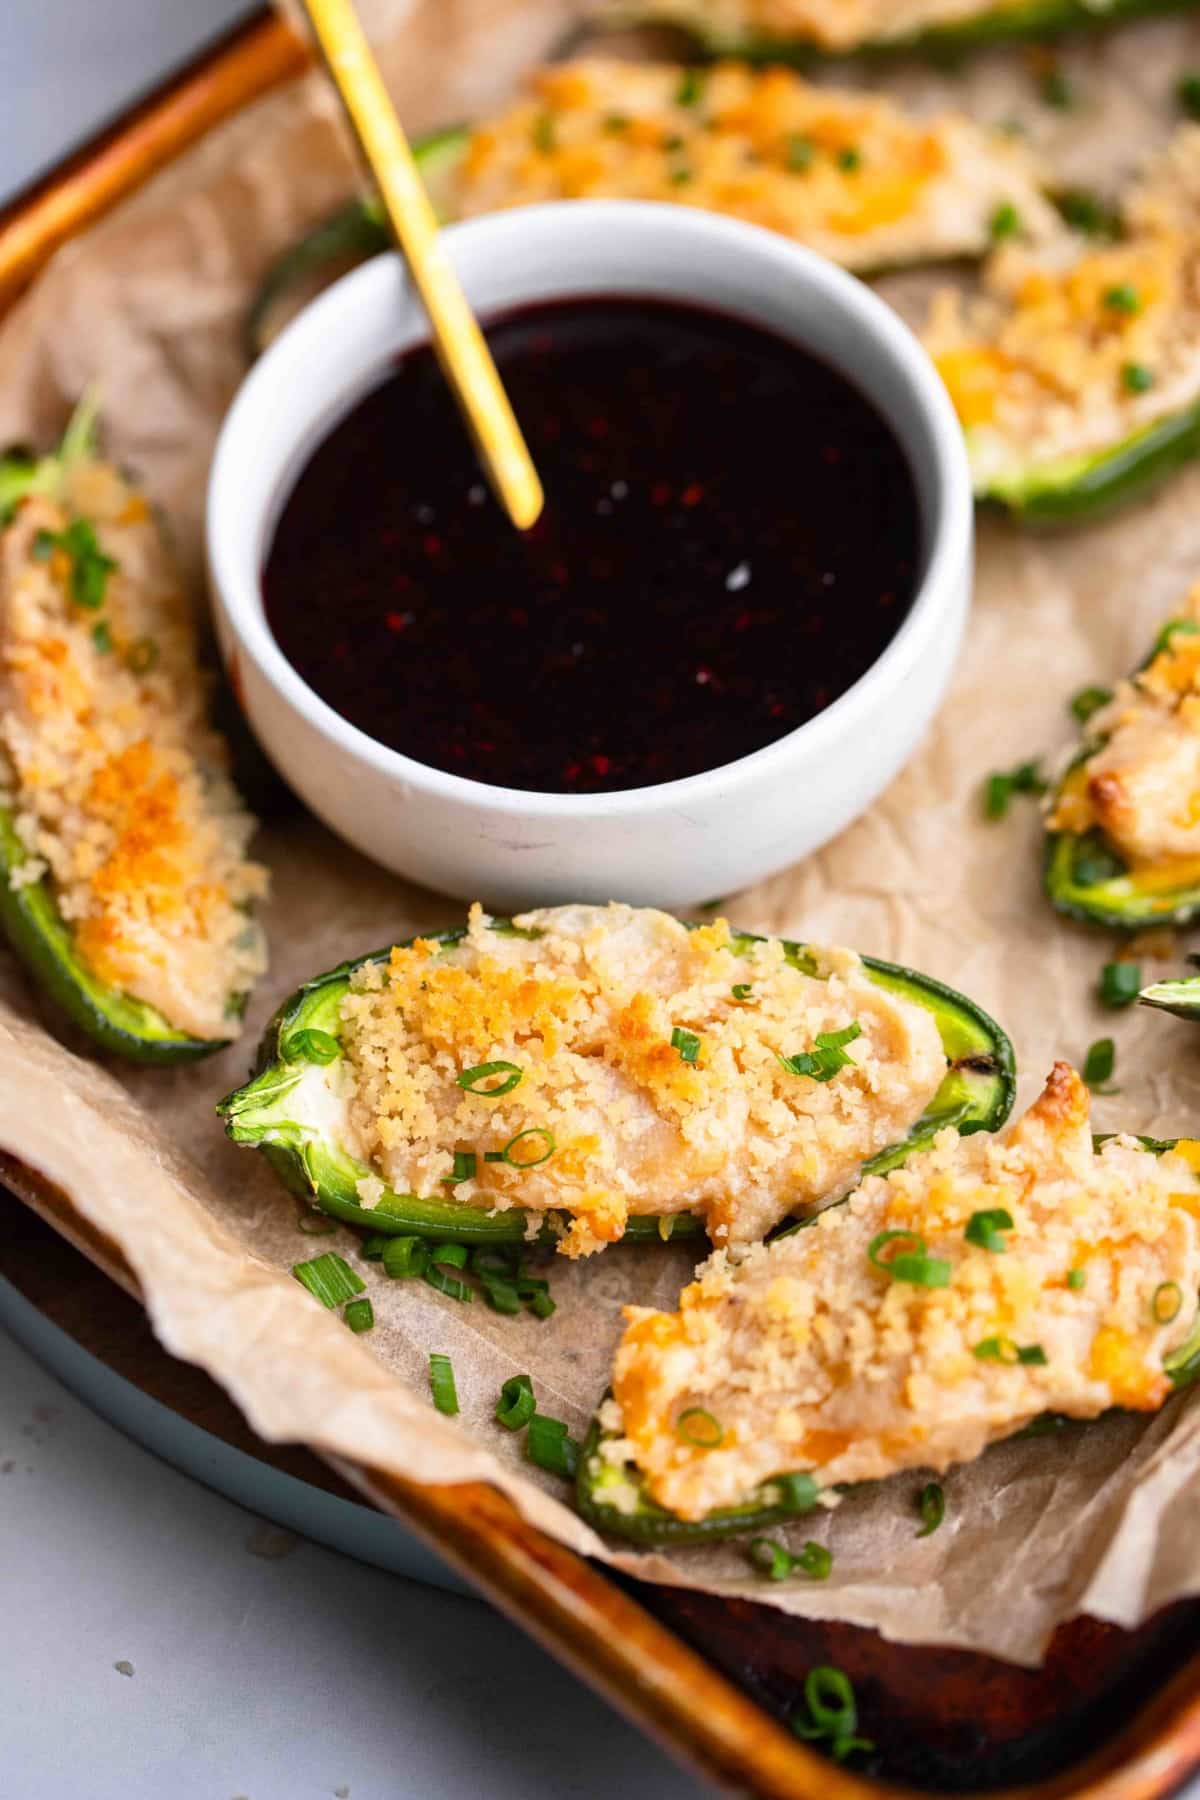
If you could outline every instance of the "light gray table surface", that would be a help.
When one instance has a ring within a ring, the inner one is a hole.
[[[365,1567],[314,1545],[263,1531],[262,1521],[171,1469],[94,1416],[0,1331],[0,1795],[5,1800],[451,1800],[483,1794],[497,1800],[692,1800],[701,1789],[489,1607]],[[0,44],[0,199],[17,190],[246,9],[235,0],[5,0]]]

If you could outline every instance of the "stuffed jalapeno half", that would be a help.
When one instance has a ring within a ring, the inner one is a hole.
[[[1138,997],[1141,1003],[1170,1013],[1182,1019],[1194,1021],[1200,1020],[1200,974],[1179,979],[1154,983],[1141,990]]]
[[[1071,916],[1117,929],[1136,929],[1151,924],[1183,924],[1200,914],[1200,588],[1198,584],[1189,595],[1182,613],[1164,626],[1147,660],[1085,721],[1083,744],[1048,800],[1045,890],[1057,909]]]
[[[579,1508],[598,1528],[643,1542],[704,1540],[786,1516],[840,1487],[919,1468],[943,1472],[1049,1413],[1089,1420],[1114,1407],[1151,1412],[1198,1373],[1197,1303],[1200,1280],[1200,1144],[1181,1141],[1156,1153],[1129,1136],[1093,1143],[1087,1089],[1072,1068],[1057,1064],[1041,1097],[1022,1118],[995,1135],[946,1135],[898,1171],[865,1179],[843,1206],[821,1212],[809,1227],[735,1256],[719,1251],[701,1269],[674,1314],[629,1307],[612,1382],[579,1462]]]
[[[1200,449],[1200,127],[1186,126],[1144,173],[1125,206],[1123,237],[1106,245],[1067,233],[1040,246],[1004,244],[989,260],[977,295],[946,289],[936,297],[923,335],[964,427],[976,494],[1031,523],[1072,523],[1112,510],[1168,476]]]
[[[226,744],[207,724],[208,680],[199,670],[189,608],[150,506],[132,482],[97,455],[91,411],[84,409],[54,456],[0,458],[0,924],[31,975],[59,1007],[102,1048],[143,1063],[173,1063],[208,1054],[238,1034],[244,997],[265,964],[262,936],[249,911],[265,890],[266,872],[245,857],[254,826],[229,782]]]
[[[785,1219],[851,1187],[863,1166],[891,1167],[946,1125],[993,1129],[1008,1115],[1013,1089],[1012,1050],[1000,1028],[968,1001],[927,978],[854,955],[736,933],[721,919],[691,929],[660,911],[616,905],[548,908],[505,923],[472,908],[468,927],[350,962],[299,989],[280,1009],[265,1035],[258,1075],[219,1106],[234,1141],[262,1149],[290,1188],[341,1220],[377,1231],[480,1243],[541,1237],[573,1256],[616,1242],[708,1233],[715,1243],[751,1242]]]
[[[1022,149],[1004,134],[983,129],[960,114],[918,118],[875,93],[814,87],[784,68],[761,70],[730,62],[705,71],[676,64],[589,59],[539,70],[521,99],[471,129],[441,134],[418,148],[418,159],[435,205],[448,221],[538,201],[604,197],[667,201],[737,216],[793,238],[857,273],[951,258],[980,258],[1001,231],[1028,239],[1046,237],[1057,222]],[[389,243],[379,211],[366,201],[328,220],[273,268],[254,308],[250,337],[256,350],[273,335],[285,306],[305,296],[318,273],[327,278]]]
[[[1001,0],[795,0],[613,0],[599,15],[614,27],[645,26],[673,27],[686,31],[701,52],[711,56],[738,56],[754,61],[808,61],[820,56],[908,52],[946,58],[999,42],[1043,38],[1115,24],[1159,13],[1187,10],[1194,0]]]

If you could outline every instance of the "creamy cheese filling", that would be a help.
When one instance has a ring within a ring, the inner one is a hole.
[[[576,1255],[620,1238],[629,1216],[697,1212],[718,1244],[751,1242],[793,1212],[846,1189],[863,1161],[903,1137],[937,1090],[947,1065],[932,1015],[877,986],[851,951],[816,952],[821,978],[792,965],[780,941],[739,942],[723,919],[691,931],[663,912],[615,905],[562,907],[522,915],[519,936],[496,929],[475,906],[466,937],[450,948],[423,940],[357,972],[342,1007],[346,1149],[373,1168],[366,1204],[383,1189],[438,1196],[483,1208],[561,1209],[573,1219],[562,1248]],[[844,1035],[844,1042],[822,1050],[821,1040]]]
[[[875,95],[814,87],[782,67],[760,71],[731,61],[706,70],[594,59],[545,69],[533,78],[531,93],[505,112],[475,128],[451,184],[446,208],[459,217],[526,203],[576,197],[620,197],[660,200],[728,213],[801,241],[846,266],[859,270],[933,258],[982,254],[999,210],[1022,232],[1046,234],[1054,216],[1038,192],[1021,149],[999,134],[985,132],[958,114],[920,120]]]
[[[1080,833],[1098,827],[1135,872],[1157,870],[1178,881],[1200,877],[1200,583],[1192,589],[1179,616],[1163,629],[1160,648],[1144,669],[1119,684],[1110,702],[1088,720],[1088,738],[1099,746],[1069,774],[1047,817],[1048,829]]]
[[[602,1453],[616,1469],[636,1463],[655,1501],[687,1520],[745,1500],[762,1481],[786,1472],[812,1470],[822,1487],[966,1461],[1047,1410],[1090,1419],[1110,1407],[1156,1409],[1171,1391],[1162,1358],[1184,1341],[1195,1318],[1200,1275],[1200,1145],[1156,1157],[1126,1137],[1093,1150],[1087,1089],[1068,1065],[1058,1064],[1041,1098],[1023,1118],[997,1135],[942,1133],[934,1148],[885,1178],[869,1177],[842,1207],[821,1213],[814,1225],[735,1259],[716,1253],[670,1315],[632,1307],[615,1362],[610,1438]]]
[[[0,538],[0,804],[10,813],[26,856],[10,876],[15,886],[49,877],[58,910],[69,925],[80,961],[101,981],[157,1008],[174,1028],[212,1039],[237,1035],[240,1021],[228,1011],[231,997],[248,989],[265,965],[263,941],[246,908],[266,891],[266,871],[244,855],[255,825],[229,784],[227,746],[207,723],[208,682],[199,671],[189,607],[146,501],[114,468],[88,461],[63,474],[60,493],[27,497]]]
[[[1100,247],[1065,231],[1039,246],[1013,244],[997,250],[986,267],[981,294],[944,290],[936,297],[924,337],[965,429],[977,492],[1019,490],[1024,479],[1037,471],[1096,455],[1200,401],[1200,127],[1181,128],[1167,151],[1149,167],[1126,207],[1126,236]]]

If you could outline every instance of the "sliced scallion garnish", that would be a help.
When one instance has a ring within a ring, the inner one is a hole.
[[[677,1050],[682,1061],[692,1065],[697,1062],[701,1046],[701,1040],[697,1033],[676,1026],[671,1033],[671,1046]]]
[[[1085,724],[1096,713],[1112,700],[1113,694],[1111,690],[1097,686],[1090,686],[1079,690],[1070,700],[1070,711],[1080,724]]]
[[[953,1266],[947,1261],[929,1256],[925,1241],[921,1235],[913,1231],[893,1229],[877,1233],[868,1246],[868,1257],[873,1266],[894,1280],[932,1288],[949,1287]],[[883,1253],[892,1245],[898,1246],[887,1257]]]
[[[344,1308],[343,1319],[352,1332],[359,1334],[366,1332],[374,1326],[375,1320],[372,1302],[368,1296],[351,1300]]]
[[[1151,1311],[1156,1324],[1169,1324],[1178,1316],[1183,1304],[1183,1295],[1179,1284],[1173,1281],[1162,1282],[1155,1290],[1151,1302]]]
[[[944,1491],[940,1483],[930,1482],[921,1489],[918,1498],[918,1507],[922,1521],[922,1528],[917,1534],[918,1538],[927,1537],[936,1531],[942,1523],[945,1515],[945,1498]]]
[[[567,1479],[572,1479],[576,1472],[580,1445],[569,1434],[565,1422],[534,1412],[529,1421],[526,1442],[526,1457],[538,1467]]]
[[[451,1174],[441,1178],[441,1185],[456,1186],[475,1177],[477,1162],[476,1153],[472,1151],[455,1151],[453,1155],[453,1168]]]
[[[752,1564],[771,1580],[781,1581],[798,1572],[816,1580],[827,1579],[832,1569],[834,1559],[828,1549],[810,1540],[803,1547],[799,1554],[794,1554],[777,1541],[765,1538],[755,1538],[747,1545],[747,1555]]]
[[[520,1374],[509,1378],[503,1383],[494,1416],[500,1424],[510,1431],[520,1430],[532,1419],[536,1411],[536,1402],[529,1374]]]
[[[839,1763],[854,1751],[871,1751],[874,1747],[873,1740],[857,1737],[857,1707],[852,1685],[842,1670],[830,1666],[819,1666],[809,1671],[803,1690],[808,1717],[792,1720],[792,1729],[801,1737],[810,1741],[827,1740],[831,1754]]]
[[[432,1246],[429,1251],[427,1264],[422,1271],[423,1278],[431,1287],[453,1299],[468,1303],[473,1302],[474,1294],[469,1284],[459,1280],[452,1271],[466,1268],[469,1252],[465,1245],[454,1243],[443,1243]]]
[[[829,1082],[843,1067],[854,1066],[853,1059],[845,1054],[845,1045],[855,1041],[862,1033],[861,1025],[856,1021],[839,1031],[816,1034],[814,1051],[797,1053],[791,1056],[776,1053],[780,1065],[790,1074],[806,1076],[820,1083]]]
[[[335,1308],[364,1290],[365,1283],[340,1254],[330,1251],[315,1258],[293,1265],[291,1273],[326,1308]]]
[[[458,1415],[459,1405],[453,1368],[449,1356],[439,1353],[431,1353],[429,1357],[429,1372],[431,1392],[434,1406],[439,1412],[448,1416]]]
[[[1126,961],[1107,962],[1103,967],[1098,987],[1098,996],[1102,1005],[1113,1010],[1125,1008],[1135,1002],[1143,984],[1140,964]]]
[[[523,1072],[518,1065],[507,1061],[493,1061],[476,1065],[461,1072],[456,1078],[456,1084],[468,1092],[487,1098],[499,1097],[513,1091],[523,1079]],[[504,1078],[492,1086],[479,1085],[498,1075]]]
[[[1072,1268],[1066,1275],[1066,1286],[1073,1291],[1082,1291],[1086,1284],[1086,1271],[1081,1268]]]
[[[1112,1037],[1094,1041],[1087,1051],[1082,1072],[1085,1084],[1092,1090],[1103,1094],[1117,1091],[1108,1086],[1115,1067],[1115,1044]]]
[[[411,1278],[421,1276],[427,1267],[429,1256],[429,1247],[423,1239],[417,1236],[394,1236],[386,1239],[380,1259],[387,1276],[394,1278]]]
[[[717,1419],[705,1409],[700,1407],[689,1407],[679,1414],[675,1424],[676,1435],[688,1444],[701,1449],[715,1449],[724,1441],[724,1431]]]
[[[498,1151],[485,1152],[485,1163],[505,1163],[515,1168],[526,1169],[538,1166],[546,1161],[554,1154],[556,1143],[553,1133],[545,1127],[530,1127],[516,1134]],[[516,1153],[515,1147],[524,1144],[535,1154]]]
[[[753,988],[753,984],[749,983],[734,984],[731,990],[734,999],[740,1001],[745,1001],[751,996]]]
[[[1008,1245],[1001,1233],[1015,1229],[1012,1214],[1003,1208],[993,1208],[975,1212],[971,1215],[964,1233],[967,1242],[993,1253],[1006,1253]]]
[[[1047,1365],[1048,1359],[1041,1345],[1018,1346],[1010,1337],[996,1336],[982,1340],[972,1347],[972,1353],[978,1360],[999,1362],[1009,1366],[1022,1365]]]

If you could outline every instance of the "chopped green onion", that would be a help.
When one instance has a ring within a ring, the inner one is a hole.
[[[1045,71],[1041,79],[1040,88],[1041,96],[1045,104],[1058,110],[1069,110],[1074,106],[1076,97],[1073,85],[1067,75],[1056,66]]]
[[[923,1524],[916,1537],[923,1538],[933,1534],[942,1524],[945,1514],[945,1498],[944,1491],[940,1483],[930,1482],[921,1489],[918,1498],[918,1507]]]
[[[1094,1041],[1086,1053],[1083,1070],[1083,1080],[1089,1088],[1102,1093],[1115,1091],[1104,1086],[1111,1078],[1115,1065],[1115,1043],[1111,1037]]]
[[[862,165],[862,153],[857,147],[847,146],[838,153],[837,160],[838,167],[845,172],[853,173],[858,171]]]
[[[1160,631],[1154,645],[1154,656],[1160,655],[1171,646],[1176,635],[1196,635],[1200,630],[1200,624],[1190,619],[1175,619],[1167,623]]]
[[[1120,217],[1114,208],[1094,194],[1084,189],[1065,190],[1052,198],[1065,223],[1077,232],[1096,237],[1116,237],[1120,230]]]
[[[975,1212],[971,1215],[964,1233],[967,1242],[994,1253],[1005,1253],[1008,1247],[1001,1233],[1015,1229],[1012,1216],[1005,1208],[994,1208]]]
[[[1073,1291],[1080,1291],[1084,1289],[1086,1284],[1086,1271],[1081,1268],[1072,1268],[1066,1275],[1066,1286]]]
[[[1123,365],[1121,372],[1122,385],[1127,392],[1134,394],[1142,394],[1151,390],[1154,385],[1154,372],[1142,363],[1129,362]]]
[[[456,1243],[434,1244],[429,1250],[427,1266],[422,1271],[423,1279],[431,1286],[451,1298],[468,1303],[474,1299],[473,1289],[448,1271],[465,1269],[469,1253],[467,1246]]]
[[[671,1033],[671,1046],[677,1050],[682,1061],[692,1065],[697,1062],[701,1046],[701,1039],[695,1032],[677,1027]]]
[[[429,1375],[433,1404],[440,1413],[449,1416],[458,1415],[459,1405],[454,1374],[449,1356],[439,1353],[431,1353],[429,1357]]]
[[[343,1319],[352,1332],[361,1334],[373,1328],[375,1320],[372,1302],[369,1297],[353,1299],[344,1308]]]
[[[747,1555],[752,1564],[770,1579],[776,1581],[784,1580],[797,1571],[816,1580],[826,1579],[832,1570],[833,1562],[832,1554],[824,1547],[810,1540],[798,1555],[794,1555],[775,1540],[764,1538],[755,1538],[747,1545]]]
[[[702,95],[704,84],[704,80],[700,70],[694,67],[687,67],[682,74],[675,95],[675,101],[678,106],[689,107],[695,105]]]
[[[1151,1311],[1156,1324],[1169,1324],[1178,1316],[1183,1304],[1183,1295],[1179,1284],[1173,1281],[1169,1281],[1160,1284],[1155,1290],[1151,1302]]]
[[[429,1248],[423,1239],[417,1236],[388,1237],[380,1258],[386,1274],[393,1278],[411,1278],[420,1276],[425,1273],[429,1257]]]
[[[819,1033],[815,1036],[815,1052],[801,1052],[789,1057],[776,1052],[780,1065],[790,1074],[807,1076],[821,1083],[830,1081],[842,1068],[855,1065],[853,1059],[845,1054],[843,1046],[856,1040],[862,1033],[861,1025],[856,1020],[840,1031]]]
[[[547,1128],[531,1127],[517,1133],[500,1151],[489,1151],[485,1153],[485,1161],[490,1163],[501,1162],[520,1169],[533,1168],[548,1160],[554,1153],[556,1146],[554,1135]],[[532,1138],[545,1146],[540,1153],[529,1157],[513,1155],[514,1146]]]
[[[85,519],[75,519],[61,533],[55,534],[41,530],[35,536],[32,553],[37,560],[46,561],[56,548],[63,550],[70,559],[69,593],[73,602],[85,610],[99,610],[104,602],[109,574],[119,566],[115,561],[102,553],[93,526]]]
[[[871,1751],[874,1747],[873,1741],[857,1736],[857,1708],[852,1685],[841,1670],[830,1666],[819,1666],[809,1672],[803,1685],[808,1718],[792,1720],[792,1729],[801,1737],[811,1741],[827,1739],[831,1755],[840,1762],[854,1751]]]
[[[1046,792],[1047,784],[1035,760],[1019,765],[1011,771],[994,773],[987,778],[984,791],[984,815],[991,820],[1003,818],[1007,813],[1010,800],[1014,794],[1038,796]]]
[[[536,1402],[529,1374],[519,1374],[508,1379],[502,1385],[494,1416],[498,1422],[510,1431],[517,1431],[529,1423],[536,1411]]]
[[[337,1221],[301,1202],[297,1214],[296,1222],[297,1228],[302,1234],[315,1236],[330,1235],[338,1230]]]
[[[820,1489],[814,1477],[809,1472],[793,1472],[780,1476],[774,1477],[771,1484],[779,1494],[779,1504],[798,1514],[812,1510],[818,1502]]]
[[[384,1249],[391,1240],[386,1234],[370,1234],[362,1241],[360,1252],[364,1259],[370,1261],[382,1261]]]
[[[554,118],[549,113],[540,115],[534,124],[532,135],[535,148],[544,154],[554,150],[556,142],[556,130]]]
[[[340,1045],[338,1039],[325,1031],[311,1028],[305,1028],[292,1033],[281,1046],[284,1061],[300,1060],[319,1065],[328,1065],[340,1056]]]
[[[131,671],[137,674],[147,674],[158,662],[159,650],[156,641],[148,636],[133,642],[126,654],[126,664]]]
[[[711,1413],[701,1407],[691,1407],[683,1411],[676,1420],[675,1429],[677,1436],[690,1445],[703,1449],[713,1449],[719,1447],[724,1438],[723,1428]]]
[[[1110,1009],[1120,1009],[1131,1005],[1137,998],[1143,984],[1141,966],[1135,962],[1108,962],[1102,968],[1098,991],[1101,1004]]]
[[[532,1296],[527,1303],[527,1309],[536,1317],[543,1320],[551,1316],[556,1310],[556,1303],[548,1293],[539,1293]]]
[[[1176,87],[1176,96],[1181,109],[1193,120],[1200,121],[1200,73],[1188,71],[1179,77]]]
[[[93,644],[99,653],[104,654],[110,653],[113,647],[110,628],[106,621],[101,620],[93,627],[91,635]]]
[[[824,1580],[828,1578],[833,1566],[833,1555],[827,1548],[810,1540],[805,1543],[799,1555],[793,1559],[794,1566],[804,1574],[815,1580]]]
[[[1021,223],[1019,211],[1011,202],[1002,202],[993,212],[990,222],[990,234],[994,242],[999,242],[1014,235],[1019,231]]]
[[[292,1265],[291,1273],[322,1305],[332,1309],[365,1290],[365,1283],[340,1254],[331,1251],[313,1259]]]
[[[1044,1350],[1040,1345],[1018,1346],[1011,1338],[996,1336],[981,1341],[973,1347],[972,1353],[978,1360],[999,1362],[1008,1366],[1025,1365],[1046,1365],[1048,1360]]]
[[[631,122],[628,115],[613,112],[606,115],[603,121],[603,129],[610,134],[618,134],[627,130]]]
[[[502,1096],[514,1090],[523,1079],[523,1072],[518,1065],[505,1061],[495,1061],[473,1066],[456,1076],[456,1084],[468,1092],[490,1098]],[[485,1082],[494,1075],[501,1075],[504,1079],[492,1086],[480,1086],[480,1082]]]
[[[1106,290],[1103,296],[1103,304],[1108,310],[1129,316],[1135,315],[1141,310],[1142,302],[1137,289],[1128,283],[1120,283]]]
[[[568,1433],[566,1423],[535,1412],[529,1420],[526,1448],[526,1457],[537,1466],[566,1479],[573,1478],[577,1468],[579,1445]]]
[[[794,1566],[794,1559],[786,1547],[773,1540],[761,1537],[749,1541],[746,1553],[750,1562],[771,1580],[782,1581],[790,1575]]]
[[[905,1230],[885,1230],[874,1237],[868,1247],[868,1258],[873,1265],[894,1280],[932,1288],[950,1286],[952,1266],[949,1262],[928,1256],[925,1240],[917,1233]],[[909,1247],[896,1250],[886,1259],[882,1251],[896,1242]]]
[[[787,139],[786,167],[791,172],[806,172],[811,168],[815,153],[815,147],[812,139],[800,134],[793,134]]]
[[[751,996],[752,992],[753,984],[749,983],[740,983],[733,986],[731,990],[734,999],[740,1001],[745,1001]]]
[[[453,1170],[449,1176],[441,1178],[441,1185],[454,1186],[475,1178],[476,1173],[477,1159],[474,1151],[455,1151],[453,1155]]]
[[[686,165],[679,165],[670,171],[669,180],[674,185],[681,185],[687,183],[693,178],[691,168]]]
[[[1098,711],[1108,704],[1113,698],[1113,691],[1097,686],[1080,689],[1070,700],[1070,709],[1077,722],[1084,724]]]

